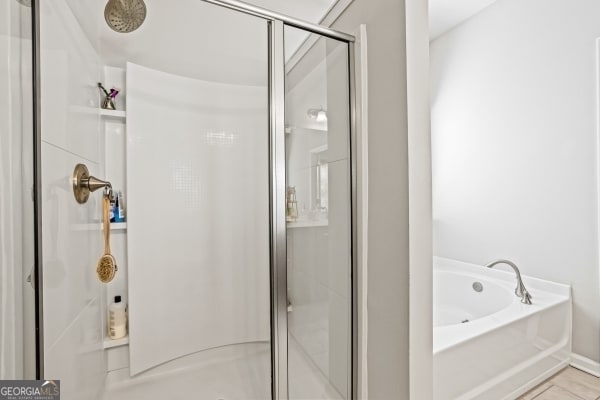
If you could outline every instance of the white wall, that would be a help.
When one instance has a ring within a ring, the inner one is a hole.
[[[366,24],[368,39],[368,113],[369,195],[368,294],[368,398],[373,400],[409,399],[409,284],[408,173],[407,93],[405,1],[401,0],[355,0],[331,27],[348,32],[357,32],[361,23]]]
[[[428,0],[422,0],[406,2],[407,85],[408,143],[409,189],[410,287],[410,398],[429,399],[433,397],[433,312],[432,227],[431,138],[429,88],[429,61]]]
[[[89,202],[81,206],[75,202],[71,186],[71,174],[76,163],[86,163],[92,174],[101,174],[100,161],[103,156],[99,132],[99,97],[96,85],[101,73],[99,59],[94,44],[88,40],[83,26],[94,31],[95,27],[87,26],[80,7],[73,9],[63,0],[41,3],[41,48],[42,194],[43,258],[44,378],[61,379],[62,399],[96,399],[106,376],[106,366],[102,349],[102,332],[105,328],[102,320],[100,304],[101,286],[95,272],[97,260],[101,254],[102,236],[99,228],[101,196],[98,192],[90,196]]]
[[[600,34],[597,17],[600,12],[600,3],[592,0],[569,2],[557,0],[500,0],[473,18],[431,43],[434,228],[434,253],[438,256],[481,264],[500,258],[507,258],[517,263],[523,274],[572,285],[574,302],[573,351],[595,361],[600,361],[597,208],[597,164],[596,41]]]

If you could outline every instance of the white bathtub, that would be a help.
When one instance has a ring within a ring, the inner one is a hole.
[[[497,265],[494,269],[435,257],[434,262],[434,400],[459,399],[472,399],[491,400],[514,399],[570,363],[571,345],[571,295],[569,286],[528,277],[526,267],[520,267],[525,285],[533,297],[531,305],[522,304],[514,292],[516,281],[514,272],[507,265]],[[472,287],[477,281],[484,288],[479,292]]]

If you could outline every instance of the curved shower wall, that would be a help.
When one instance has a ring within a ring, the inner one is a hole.
[[[269,212],[267,87],[224,84],[187,78],[150,69],[129,63],[127,67],[127,132],[128,252],[130,335],[130,368],[132,375],[172,359],[208,349],[239,343],[270,341],[269,286]],[[266,382],[270,373],[268,369],[264,371]],[[169,346],[156,345],[169,342]]]

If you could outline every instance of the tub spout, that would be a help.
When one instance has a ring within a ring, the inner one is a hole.
[[[506,264],[510,266],[514,271],[516,275],[517,282],[517,286],[515,290],[515,295],[521,298],[521,303],[531,305],[532,301],[531,302],[532,296],[525,287],[523,282],[521,276],[520,272],[518,268],[513,262],[506,260],[501,259],[490,263],[484,267],[491,268],[498,264]]]

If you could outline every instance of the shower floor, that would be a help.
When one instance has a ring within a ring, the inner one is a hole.
[[[103,400],[187,400],[192,399],[213,400],[266,400],[271,398],[270,389],[270,345],[266,343],[252,343],[211,350],[210,360],[193,359],[195,355],[186,357],[155,368],[134,378],[129,377],[128,368],[109,372]],[[289,340],[289,368],[290,382],[289,387],[290,399],[299,400],[336,400],[342,398],[313,363],[305,355],[293,338]]]

